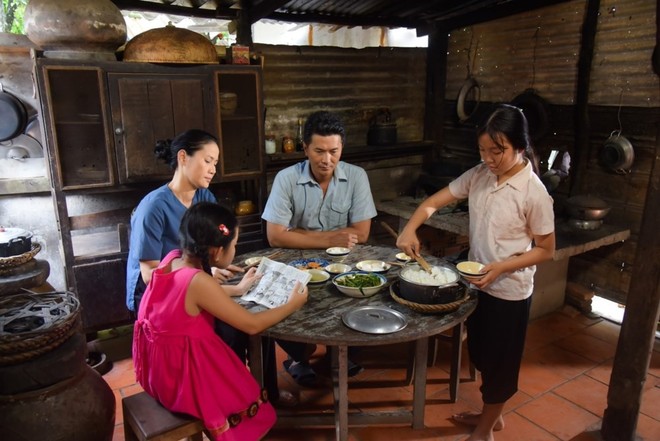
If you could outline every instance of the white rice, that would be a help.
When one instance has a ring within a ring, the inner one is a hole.
[[[405,268],[401,274],[405,279],[411,282],[422,285],[435,286],[443,285],[455,282],[458,280],[458,275],[454,272],[447,268],[437,266],[433,266],[431,274],[420,268]]]

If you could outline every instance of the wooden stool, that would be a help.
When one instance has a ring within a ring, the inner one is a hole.
[[[203,437],[204,426],[200,420],[187,415],[171,413],[145,392],[142,392],[122,399],[122,404],[124,423],[124,436],[126,441],[177,441],[187,437],[194,441],[202,441]]]

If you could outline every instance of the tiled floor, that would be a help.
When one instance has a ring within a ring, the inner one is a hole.
[[[505,429],[495,434],[497,441],[544,441],[548,440],[599,441],[598,431],[607,401],[608,384],[620,326],[605,320],[588,318],[567,307],[561,310],[530,322],[518,393],[507,403],[505,410]],[[463,362],[458,402],[450,404],[448,391],[449,343],[440,342],[440,351],[435,365],[429,368],[424,429],[414,430],[407,426],[382,426],[349,428],[350,441],[400,441],[423,440],[454,441],[464,440],[470,432],[468,427],[455,424],[449,419],[452,414],[468,410],[480,410],[479,381],[470,381],[466,356]],[[363,348],[356,360],[366,367],[364,371],[349,382],[350,411],[396,409],[410,406],[412,399],[412,386],[404,385],[406,346]],[[660,440],[660,346],[656,341],[643,397],[637,428],[638,439],[645,441]],[[103,376],[114,391],[117,401],[116,429],[113,441],[123,441],[123,422],[120,403],[122,398],[142,390],[135,382],[131,359],[115,361],[113,369]],[[332,413],[332,398],[330,389],[299,389],[285,372],[280,372],[280,386],[300,396],[300,409],[326,409]],[[264,439],[272,441],[298,440],[323,441],[335,439],[335,428],[315,428],[281,429],[275,428]],[[387,388],[375,387],[384,380],[396,386]],[[318,349],[314,356],[319,364],[323,349]],[[319,372],[323,372],[323,366],[318,365]]]

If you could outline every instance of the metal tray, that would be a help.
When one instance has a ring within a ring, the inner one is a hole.
[[[346,312],[342,315],[342,320],[345,325],[352,329],[362,332],[372,334],[384,334],[396,332],[401,330],[407,326],[407,320],[404,315],[397,311],[384,306],[361,306]]]

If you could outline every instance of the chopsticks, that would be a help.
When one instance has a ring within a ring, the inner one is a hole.
[[[265,257],[269,259],[273,260],[277,257],[282,256],[280,255],[284,254],[284,250],[279,250],[267,256],[262,256],[262,258]],[[257,266],[259,265],[260,261],[260,260],[252,264],[244,266],[243,269],[246,270],[252,267]]]
[[[417,262],[427,273],[432,274],[432,268],[424,258],[420,255],[414,255],[413,257]],[[381,226],[388,232],[396,239],[398,239],[398,233],[384,221],[381,221]]]

